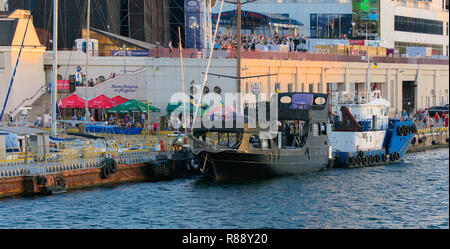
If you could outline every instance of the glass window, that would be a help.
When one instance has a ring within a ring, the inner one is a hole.
[[[315,136],[319,136],[319,123],[314,123],[310,126],[312,126],[311,129],[312,129],[311,131],[314,137]]]
[[[398,31],[421,33],[430,34],[443,35],[443,22],[439,21],[431,20],[427,19],[415,18],[400,16],[395,16],[395,30]]]
[[[4,69],[5,68],[4,61],[4,53],[2,52],[0,52],[0,69]]]

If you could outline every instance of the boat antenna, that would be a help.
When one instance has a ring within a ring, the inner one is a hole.
[[[367,48],[367,60],[368,64],[367,79],[367,101],[365,102],[369,103],[370,101],[371,92],[370,71],[371,71],[370,68],[370,60],[369,51]]]
[[[89,55],[90,51],[89,47],[90,33],[90,7],[91,3],[90,0],[88,0],[87,5],[87,30],[86,49],[86,90],[85,109],[85,120],[87,124],[89,116],[88,101],[88,93],[89,81],[88,83],[89,77],[88,78],[89,72]]]
[[[181,64],[181,75],[182,79],[183,103],[183,116],[184,120],[185,134],[187,134],[187,124],[186,120],[187,120],[186,114],[185,91],[185,81],[184,76],[183,57],[183,50],[181,38],[181,29],[179,25],[178,29],[179,41],[179,45]]]
[[[192,128],[196,122],[198,111],[201,106],[204,91],[207,81],[211,62],[214,49],[215,42],[217,35],[221,16],[223,8],[224,0],[222,0],[220,10],[219,12],[213,39],[212,40],[212,46],[211,48],[206,71],[200,94],[200,98],[197,104],[192,124]],[[192,133],[193,129],[191,129]]]
[[[57,129],[56,116],[57,112],[56,108],[57,102],[57,90],[58,70],[57,66],[58,56],[57,58],[58,52],[58,0],[54,0],[53,3],[53,82],[51,85],[51,98],[52,110],[51,129],[51,133],[53,137],[57,137]]]

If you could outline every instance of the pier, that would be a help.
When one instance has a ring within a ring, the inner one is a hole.
[[[410,153],[431,149],[445,147],[449,147],[449,132],[448,127],[442,127],[440,128],[420,129],[411,142],[411,146],[408,151]]]
[[[116,136],[115,140],[97,141],[87,141],[82,144],[66,143],[65,148],[57,152],[42,152],[52,147],[46,145],[47,149],[21,148],[22,152],[10,153],[0,160],[0,198],[11,196],[63,193],[69,190],[118,184],[129,182],[156,181],[168,180],[187,175],[193,171],[186,170],[187,164],[191,165],[191,159],[187,162],[184,157],[186,149],[179,145],[173,143],[173,139],[169,135],[156,145],[157,137],[152,137],[149,144],[148,136],[140,135],[138,136]]]
[[[95,144],[85,144],[82,149],[73,148],[58,152],[48,152],[44,155],[31,153],[26,157],[20,156],[18,152],[15,157],[0,162],[0,198],[13,196],[44,195],[62,193],[71,190],[121,184],[129,182],[136,182],[172,180],[178,176],[174,171],[175,163],[169,163],[168,159],[172,154],[182,150],[181,147],[172,146],[170,135],[163,139],[162,145],[164,152],[157,151],[151,148],[147,150],[146,136],[124,136],[111,146],[111,150]],[[420,129],[413,139],[408,153],[444,147],[449,147],[449,132],[447,127],[443,128]],[[153,145],[156,140],[152,138]]]

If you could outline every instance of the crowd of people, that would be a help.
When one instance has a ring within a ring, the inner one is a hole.
[[[435,115],[431,115],[428,110],[424,110],[420,109],[419,110],[409,113],[407,113],[404,109],[401,114],[401,118],[399,113],[397,112],[396,111],[395,118],[412,119],[415,123],[418,128],[424,128],[426,129],[436,127],[448,127],[449,120],[448,113],[444,112],[440,114],[437,112],[433,114]]]
[[[95,79],[95,81],[91,78],[87,83],[89,87],[93,87],[104,82],[104,81],[115,78],[116,77],[116,73],[111,72],[111,73],[108,79],[102,78],[102,76],[99,76],[101,77]],[[85,85],[84,81],[82,82],[77,82],[76,85],[79,86],[83,86]]]
[[[283,35],[276,33],[271,36],[252,34],[251,35],[243,34],[241,37],[242,41],[242,45],[245,50],[255,50],[257,45],[285,45],[289,46],[289,51],[296,51],[301,50],[299,45],[306,42],[306,37],[303,35],[297,35],[295,36],[287,34]],[[222,34],[219,30],[215,43],[214,50],[224,50],[236,48],[238,39],[237,34],[231,35]]]

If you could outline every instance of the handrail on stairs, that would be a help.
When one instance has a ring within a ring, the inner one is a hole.
[[[12,111],[13,116],[14,116],[16,115],[16,111],[24,105],[26,101],[33,100],[40,91],[42,93],[39,97],[43,94],[42,91],[42,89],[46,86],[44,85],[40,87],[33,95],[33,96],[26,98]]]

